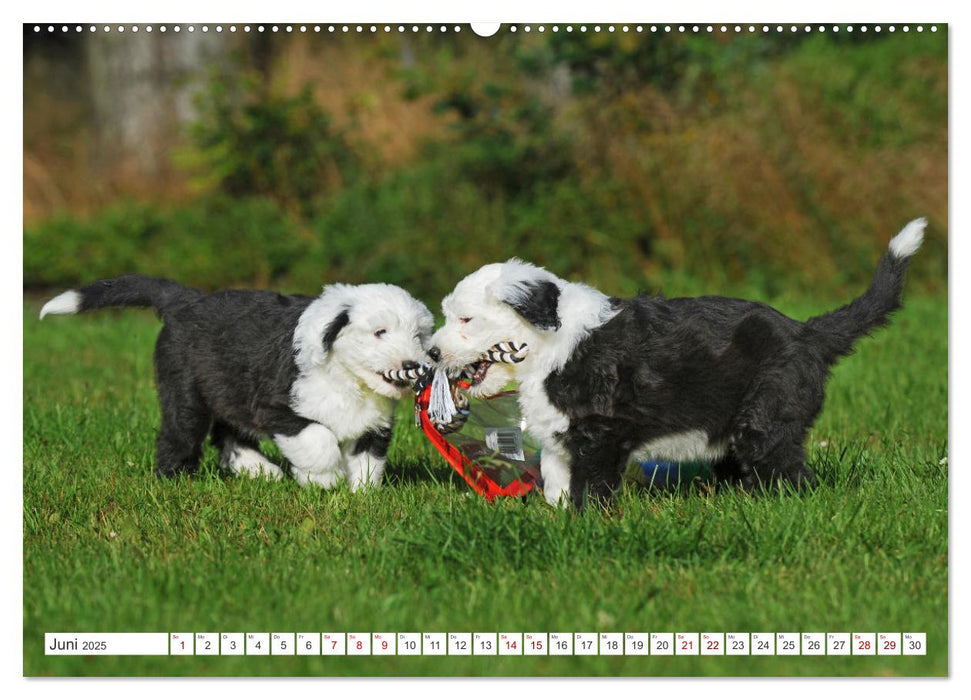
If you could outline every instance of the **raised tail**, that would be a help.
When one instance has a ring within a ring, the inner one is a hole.
[[[855,341],[875,329],[887,324],[892,313],[900,308],[905,275],[911,257],[919,248],[923,240],[927,219],[919,218],[908,223],[890,242],[888,250],[882,258],[870,287],[860,296],[848,304],[823,315],[809,319],[808,326],[829,336],[828,346],[834,358],[851,353]]]
[[[73,314],[111,307],[151,307],[156,309],[161,317],[166,311],[201,296],[202,292],[179,284],[171,280],[135,275],[129,275],[112,279],[100,280],[74,290],[67,291],[52,299],[45,304],[40,313],[40,320],[49,314],[59,315],[66,314]]]

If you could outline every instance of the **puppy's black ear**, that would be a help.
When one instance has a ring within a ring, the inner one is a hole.
[[[560,294],[559,286],[550,281],[526,281],[518,285],[515,292],[502,301],[508,304],[527,321],[541,330],[558,330],[561,325],[558,313],[558,301]]]
[[[345,308],[326,326],[322,339],[322,343],[324,351],[329,351],[341,330],[349,323],[349,309]]]

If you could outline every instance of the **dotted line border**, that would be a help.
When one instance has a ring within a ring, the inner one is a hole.
[[[295,24],[248,24],[126,25],[34,24],[33,33],[75,32],[132,33],[144,32],[175,33],[187,32],[218,33],[327,33],[331,34],[352,33],[434,33],[459,33],[466,30],[460,25],[427,25]],[[705,33],[766,34],[826,32],[838,33],[867,32],[882,33],[938,31],[938,25],[808,25],[700,24],[680,25],[609,24],[525,25],[509,24],[504,29],[510,33],[552,32],[635,33]]]

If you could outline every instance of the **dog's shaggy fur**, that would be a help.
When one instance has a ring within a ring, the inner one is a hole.
[[[409,392],[408,373],[417,371],[424,361],[434,319],[426,307],[399,287],[383,284],[326,286],[319,298],[280,295],[269,291],[236,290],[207,294],[164,279],[130,276],[96,282],[64,293],[45,304],[40,315],[67,314],[112,307],[155,307],[164,324],[155,347],[155,367],[162,422],[157,440],[156,469],[161,476],[196,470],[207,433],[221,453],[221,464],[233,472],[279,478],[284,472],[259,452],[258,439],[271,437],[292,466],[294,477],[303,485],[311,483],[330,488],[342,475],[353,488],[380,482],[390,437],[395,400]]]
[[[891,242],[868,291],[848,305],[805,322],[796,321],[762,303],[719,297],[670,299],[644,295],[626,300],[611,298],[590,287],[562,280],[545,270],[517,260],[487,265],[463,279],[441,305],[447,322],[433,337],[431,353],[452,374],[465,370],[479,394],[493,393],[508,376],[491,377],[494,370],[482,354],[498,342],[526,343],[531,351],[521,363],[506,366],[520,383],[520,403],[526,427],[541,444],[545,497],[555,503],[568,494],[579,507],[587,497],[606,499],[619,485],[622,472],[632,457],[680,460],[711,459],[716,479],[751,489],[771,485],[811,486],[815,480],[805,463],[804,440],[823,404],[825,384],[832,364],[852,351],[855,340],[888,322],[890,313],[899,308],[906,267],[923,240],[924,219],[909,223]]]

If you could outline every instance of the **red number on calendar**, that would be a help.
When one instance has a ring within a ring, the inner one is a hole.
[[[335,640],[331,640],[332,646],[332,650],[335,650],[337,646],[337,641]]]
[[[387,650],[388,646],[388,645],[387,641],[382,641],[381,644],[381,649],[383,650]]]
[[[535,650],[542,650],[543,648],[543,642],[540,640],[533,640],[535,641],[531,641],[531,648]]]
[[[895,641],[890,640],[886,640],[884,644],[884,649],[892,651],[896,649],[896,645]]]
[[[708,639],[706,648],[709,650],[718,650],[719,648],[719,644],[717,640],[709,640]]]
[[[681,648],[684,650],[689,650],[693,648],[693,641],[688,640],[684,640],[683,639]]]
[[[859,644],[858,648],[861,650],[868,650],[872,647],[869,640],[859,640]]]
[[[362,650],[363,648],[363,644],[360,640],[356,642],[356,649],[358,650]]]
[[[507,640],[506,643],[506,648],[509,649],[515,650],[517,649],[517,645],[516,641],[511,641]]]

